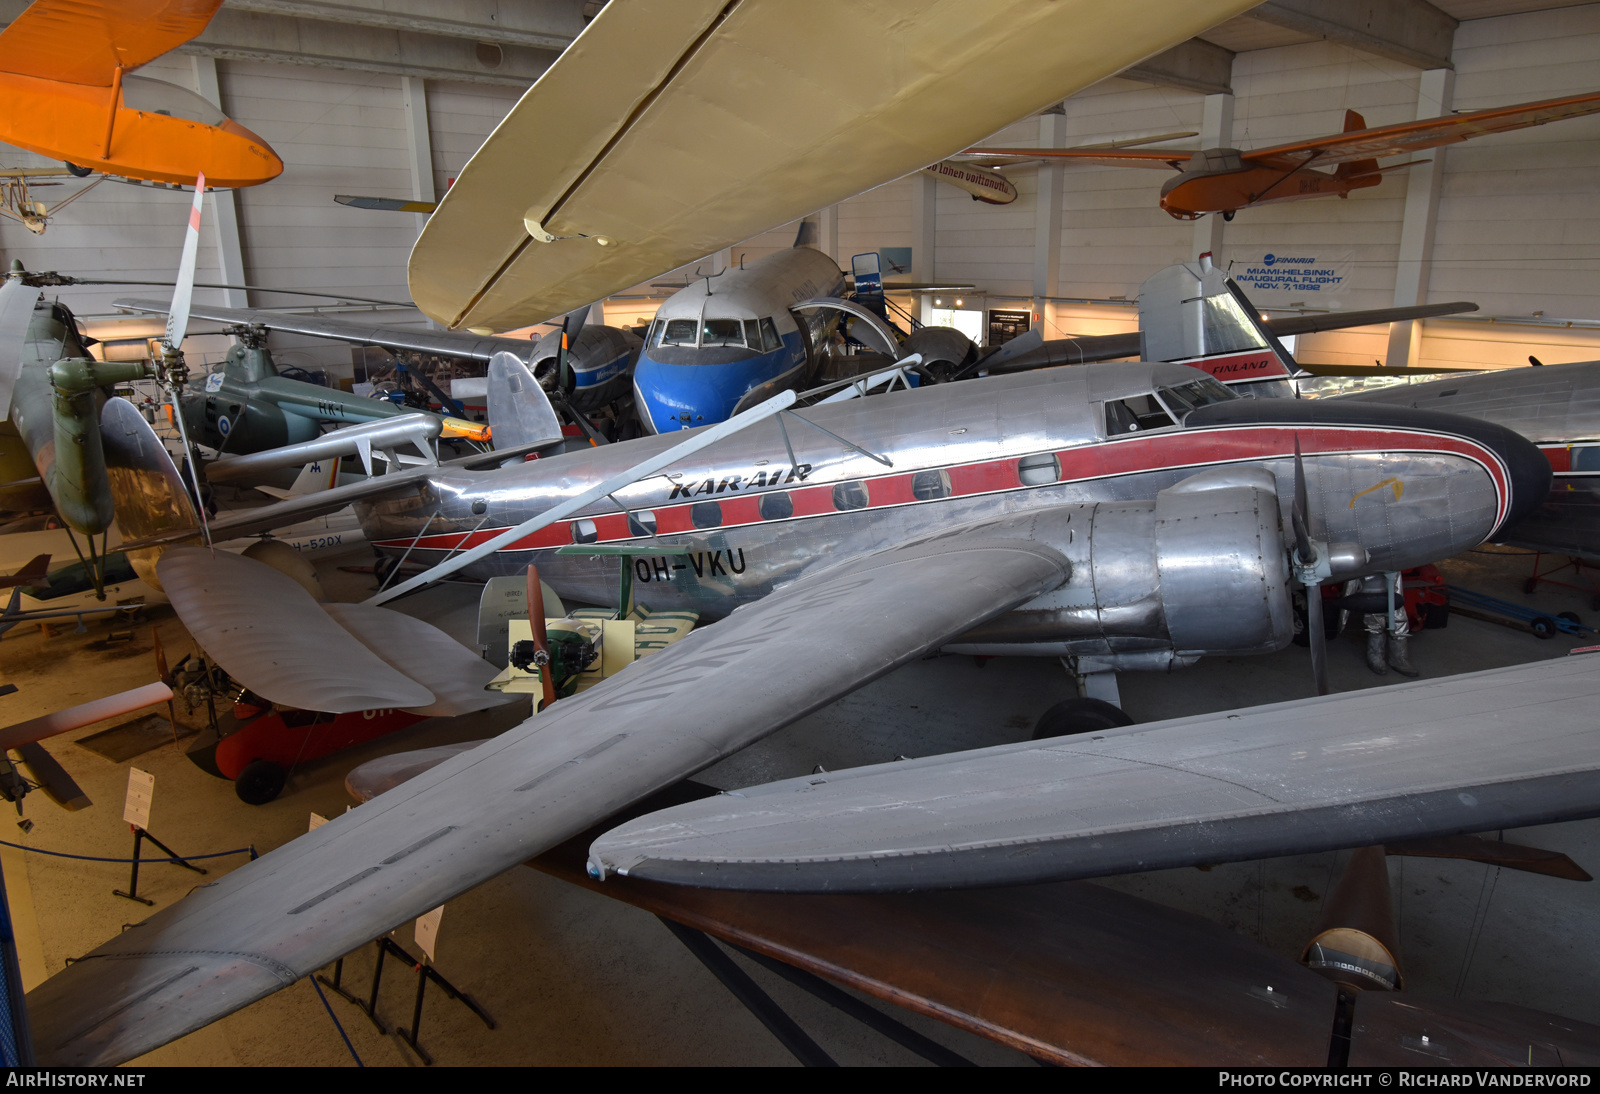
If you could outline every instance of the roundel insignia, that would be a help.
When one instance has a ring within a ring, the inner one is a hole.
[[[231,423],[228,417],[224,416],[219,416],[217,424],[219,433],[225,437],[229,434],[231,427]]]

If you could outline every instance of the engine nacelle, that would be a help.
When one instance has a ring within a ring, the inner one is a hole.
[[[1110,661],[1103,667],[1158,667],[1157,662],[1188,661],[1202,654],[1265,654],[1285,647],[1293,637],[1288,554],[1283,537],[1275,481],[1266,470],[1252,467],[1228,467],[1202,472],[1159,493],[1154,501],[1109,502],[1083,506],[1069,526],[1079,525],[1066,543],[1051,543],[1071,559],[1074,573],[1066,585],[962,636],[945,649],[962,653],[1071,655]]]

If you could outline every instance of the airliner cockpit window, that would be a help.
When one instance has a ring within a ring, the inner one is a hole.
[[[1182,418],[1192,411],[1206,405],[1241,398],[1238,394],[1214,378],[1206,377],[1179,385],[1159,388],[1160,397],[1170,411]]]
[[[664,328],[660,331],[658,340],[652,342],[652,345],[663,346],[687,346],[692,347],[697,344],[697,334],[698,322],[692,319],[673,319],[666,322]]]
[[[757,350],[762,348],[759,324],[757,320],[744,320],[743,323],[746,345]]]
[[[1107,435],[1112,436],[1171,427],[1176,424],[1154,396],[1149,394],[1142,394],[1118,401],[1106,402],[1107,426]]]
[[[783,343],[771,318],[765,318],[760,321],[763,340],[763,349],[769,352],[782,348]]]
[[[703,332],[701,342],[701,347],[743,347],[745,343],[741,320],[735,319],[706,319],[703,323]]]

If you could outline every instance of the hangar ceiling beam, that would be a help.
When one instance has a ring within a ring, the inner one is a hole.
[[[1161,86],[1169,86],[1205,94],[1231,94],[1231,72],[1235,54],[1230,50],[1195,37],[1123,71],[1119,75],[1123,78]]]
[[[539,2],[486,2],[442,4],[434,0],[344,0],[334,3],[323,0],[225,0],[227,9],[466,39],[471,41],[561,51],[569,45],[585,25],[582,0],[543,0]],[[453,19],[442,16],[441,11],[470,16],[474,19]]]
[[[1449,68],[1457,20],[1425,0],[1271,0],[1247,12],[1247,18],[1354,47],[1363,51],[1425,69]]]
[[[223,8],[200,36],[180,48],[180,52],[206,56],[374,72],[428,79],[529,86],[553,63],[561,51],[522,45],[484,43],[475,39],[277,14]]]

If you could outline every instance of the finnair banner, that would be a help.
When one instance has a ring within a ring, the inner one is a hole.
[[[1231,260],[1228,272],[1253,302],[1263,306],[1302,303],[1315,306],[1317,302],[1337,302],[1350,286],[1354,263],[1352,247],[1336,247],[1291,251],[1276,250],[1242,255]]]

